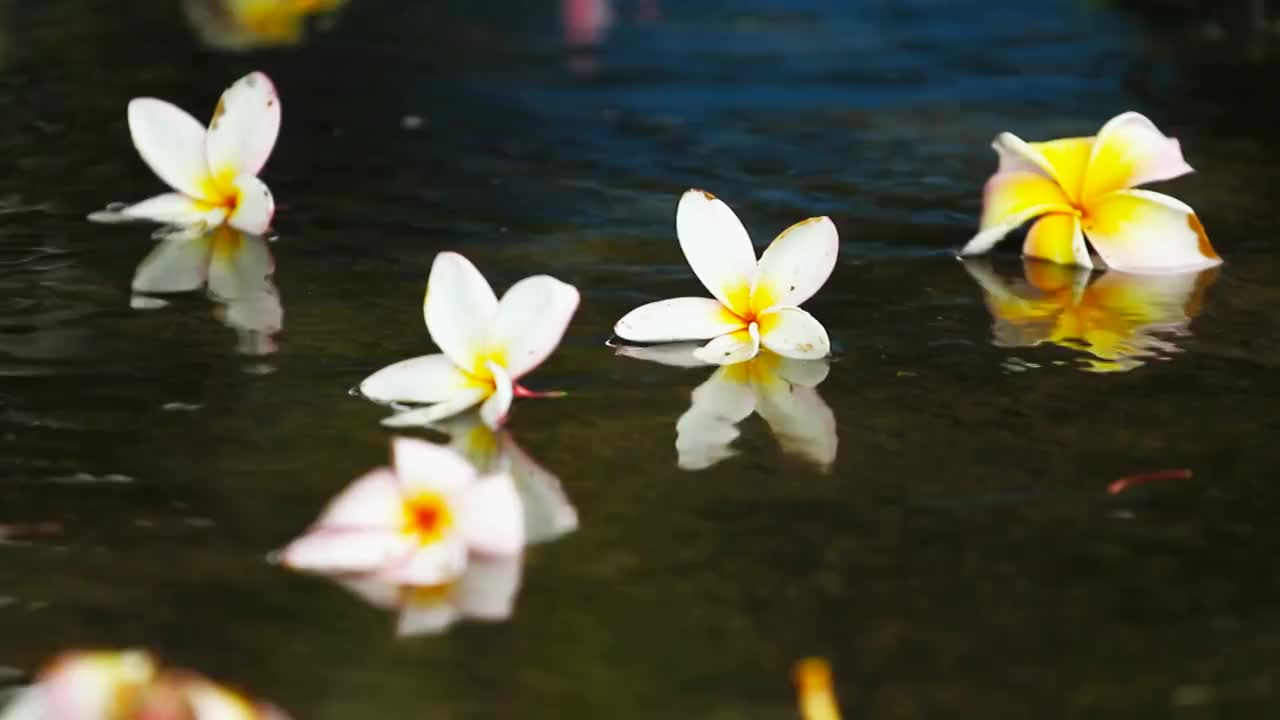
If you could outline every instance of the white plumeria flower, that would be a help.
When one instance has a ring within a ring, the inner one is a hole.
[[[820,289],[834,270],[839,246],[837,229],[828,217],[809,218],[783,231],[757,261],[752,243],[741,221],[726,204],[703,190],[688,190],[680,200],[676,220],[679,243],[693,271],[715,298],[684,297],[654,302],[631,311],[614,325],[614,333],[623,340],[646,343],[711,340],[696,352],[699,359],[711,364],[732,364],[752,359],[763,347],[785,357],[810,360],[828,356],[831,344],[825,328],[812,316],[798,307]]]
[[[216,107],[208,129],[182,109],[163,100],[137,97],[128,104],[128,120],[133,143],[142,157],[155,174],[175,190],[118,210],[108,210],[90,215],[91,220],[103,222],[142,220],[183,227],[198,226],[211,227],[224,223],[252,235],[267,232],[274,212],[274,201],[268,188],[257,176],[269,158],[279,132],[282,111],[276,89],[266,74],[257,71],[240,79],[224,92]]]
[[[515,283],[499,301],[489,284],[470,262],[457,253],[445,252],[436,256],[431,270],[423,310],[428,333],[443,353],[408,359],[379,370],[361,383],[360,392],[374,401],[431,404],[427,407],[401,413],[383,421],[390,426],[424,426],[481,404],[480,414],[487,426],[498,428],[505,422],[514,396],[531,397],[540,395],[518,385],[518,380],[541,364],[558,345],[579,302],[579,292],[572,286],[546,275],[531,276]]]
[[[334,499],[313,526],[279,553],[279,562],[292,569],[327,574],[347,574],[398,585],[431,586],[452,582],[466,571],[469,555],[505,556],[519,554],[526,544],[522,505],[511,476],[501,473],[481,477],[470,463],[451,450],[423,441],[397,437],[393,442],[394,468],[379,468],[360,478]]]

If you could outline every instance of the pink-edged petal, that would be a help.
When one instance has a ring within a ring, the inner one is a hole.
[[[615,352],[618,355],[674,367],[689,368],[706,366],[708,363],[696,357],[695,352],[703,345],[699,343],[691,343],[679,342],[652,346],[633,346],[623,345],[616,347]]]
[[[454,592],[453,601],[464,616],[489,622],[506,620],[512,615],[521,580],[523,560],[519,555],[497,557],[480,557],[472,559],[465,574],[458,582]]]
[[[472,552],[488,555],[511,555],[521,552],[526,543],[523,505],[513,480],[508,473],[499,473],[482,478],[474,484],[452,496],[452,507],[458,533]]]
[[[652,302],[632,310],[616,323],[613,330],[618,337],[631,342],[666,342],[696,340],[703,341],[745,328],[748,324],[718,301],[710,298],[684,297]]]
[[[783,231],[764,252],[759,261],[757,275],[752,293],[752,307],[758,312],[777,306],[797,306],[812,297],[823,286],[834,270],[839,248],[838,232],[833,222],[828,217],[815,217],[800,222]]]
[[[992,142],[991,147],[997,153],[999,165],[996,173],[1034,173],[1050,179],[1054,178],[1053,167],[1047,158],[1030,144],[1011,132],[1001,132]]]
[[[206,204],[179,193],[165,193],[117,210],[111,209],[91,213],[88,217],[91,222],[108,223],[135,222],[143,221],[182,227],[215,227],[225,220],[227,212],[225,208]]]
[[[829,467],[836,459],[838,444],[836,420],[833,411],[813,388],[766,383],[758,386],[758,399],[757,412],[770,427],[784,452],[801,457],[821,467]]]
[[[489,284],[470,261],[457,253],[443,252],[437,255],[432,266],[423,308],[424,316],[428,331],[434,342],[461,370],[476,375],[481,375],[489,338],[498,310],[498,300]]]
[[[676,221],[678,238],[682,249],[694,273],[715,298],[738,315],[745,315],[750,309],[750,294],[756,272],[756,256],[748,234],[740,220],[726,204],[705,191],[693,189],[686,192],[679,202]]]
[[[256,176],[268,160],[277,139],[281,123],[281,106],[275,86],[267,76],[260,72],[253,72],[239,79],[222,94],[209,126],[205,150],[209,169],[217,179],[242,175]]]
[[[131,286],[134,291],[142,293],[168,293],[193,291],[205,285],[211,250],[207,237],[202,236],[193,238],[179,237],[164,239],[142,260],[135,271]]]
[[[387,427],[425,427],[450,417],[466,412],[482,402],[489,394],[488,388],[475,388],[464,391],[444,401],[427,406],[397,413],[382,420],[381,424]]]
[[[718,337],[694,351],[695,357],[701,361],[709,364],[726,365],[744,362],[756,356],[760,348],[761,337],[756,323],[751,323],[746,330],[741,330]]]
[[[1184,160],[1178,140],[1165,136],[1147,117],[1135,112],[1126,112],[1107,122],[1099,132],[1093,145],[1085,176],[1082,196],[1086,204],[1108,193],[1152,182],[1170,179],[1193,172],[1193,168]]]
[[[498,305],[495,324],[489,343],[489,353],[503,357],[505,367],[512,380],[517,380],[541,364],[559,344],[579,303],[579,292],[573,286],[546,275],[524,278],[512,286],[504,295]]]
[[[402,526],[404,501],[399,480],[391,469],[383,467],[372,470],[355,480],[333,499],[323,511],[313,527],[349,530],[397,530]]]
[[[452,449],[421,440],[404,437],[395,437],[392,442],[394,467],[403,493],[410,495],[425,491],[446,494],[458,492],[474,484],[477,476],[474,466],[466,459]]]
[[[277,561],[283,566],[297,571],[322,574],[368,573],[402,565],[415,549],[414,536],[402,533],[384,530],[342,530],[319,527],[294,540],[276,555]]]
[[[759,317],[760,337],[760,345],[781,356],[798,359],[819,359],[830,355],[830,340],[824,327],[812,315],[798,308],[788,307],[781,307],[770,310]]]
[[[242,175],[235,178],[232,184],[236,199],[236,208],[227,218],[227,223],[238,230],[260,236],[268,230],[275,211],[274,199],[268,187],[259,179],[250,175]]]
[[[502,427],[508,417],[514,396],[514,387],[512,379],[502,367],[490,361],[487,366],[494,383],[494,391],[480,407],[480,417],[487,426],[494,429]]]
[[[133,142],[141,157],[157,176],[172,188],[192,198],[213,201],[220,199],[213,196],[211,177],[205,155],[206,130],[202,124],[185,111],[167,102],[152,98],[140,98],[130,101],[128,108],[128,122]]]
[[[402,561],[389,565],[373,574],[376,579],[408,586],[434,586],[452,582],[464,573],[468,563],[467,546],[459,536],[450,534],[439,540],[426,544],[420,544]]]
[[[441,403],[469,392],[482,396],[484,390],[479,387],[476,380],[462,372],[448,357],[442,354],[432,354],[398,362],[379,370],[360,383],[359,390],[363,395],[376,402]],[[472,404],[479,401],[478,397]]]
[[[1135,272],[1175,272],[1195,270],[1217,265],[1223,262],[1212,247],[1198,218],[1189,206],[1169,196],[1144,190],[1126,190],[1108,194],[1091,203],[1084,230],[1090,242],[1110,268]]]
[[[1044,215],[1037,219],[1028,232],[1023,247],[1023,255],[1029,257],[1064,265],[1071,265],[1091,269],[1093,265],[1078,216],[1074,214],[1059,213],[1055,212]]]

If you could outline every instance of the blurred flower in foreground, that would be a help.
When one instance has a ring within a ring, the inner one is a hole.
[[[783,231],[757,261],[752,243],[740,220],[726,204],[703,190],[688,190],[681,199],[677,211],[677,235],[683,251],[696,276],[715,298],[685,297],[654,302],[631,311],[616,323],[614,333],[623,340],[644,343],[711,340],[696,351],[698,358],[708,363],[726,365],[752,359],[763,347],[779,355],[799,359],[818,359],[829,355],[830,343],[825,327],[798,306],[821,289],[835,267],[839,240],[834,224],[826,217],[809,218]]]
[[[299,44],[304,38],[307,21],[314,16],[326,16],[346,4],[347,0],[183,0],[183,5],[190,23],[202,40],[210,46],[231,50],[241,50],[255,47]]]
[[[469,261],[455,252],[438,253],[431,270],[423,310],[428,333],[443,353],[413,358],[385,367],[362,381],[359,392],[375,401],[431,404],[427,407],[406,411],[383,420],[385,425],[401,427],[426,425],[481,404],[480,415],[490,427],[499,428],[507,418],[513,398],[542,396],[523,387],[517,381],[542,363],[558,345],[579,302],[578,289],[547,275],[530,276],[514,284],[499,302],[487,281]]]
[[[511,477],[503,472],[481,477],[469,462],[451,450],[412,438],[393,439],[393,468],[378,468],[363,476],[336,497],[309,530],[278,553],[279,562],[292,569],[397,585],[434,586],[454,582],[466,572],[471,555],[503,557],[520,554],[526,542],[521,501]]]
[[[210,231],[198,234],[175,233],[161,239],[155,249],[139,264],[132,282],[135,308],[147,309],[156,305],[151,295],[187,292],[207,286],[210,297],[221,306],[221,321],[238,331],[242,353],[254,355],[269,354],[277,349],[272,338],[283,326],[283,310],[279,294],[271,279],[274,269],[272,256],[263,238],[239,232],[227,226],[220,226]]]
[[[757,412],[767,423],[785,452],[825,468],[833,463],[837,455],[838,439],[834,413],[815,390],[829,372],[829,361],[787,358],[765,350],[750,361],[721,367],[706,381],[693,391],[691,407],[678,419],[676,443],[679,468],[692,471],[705,469],[736,454],[730,445],[740,434],[738,424]],[[654,347],[619,347],[617,352],[621,355],[678,367],[704,366],[697,356],[697,344],[674,344]]]
[[[1110,270],[1093,279],[1091,271],[1032,260],[1024,261],[1025,281],[1005,281],[986,262],[969,260],[963,265],[983,290],[988,308],[993,317],[994,344],[1001,347],[1028,347],[1049,343],[1093,355],[1085,369],[1096,372],[1126,371],[1180,350],[1169,338],[1187,335],[1190,321],[1200,312],[1206,290],[1217,277],[1217,269],[1174,274],[1140,275]]]
[[[796,687],[799,710],[803,720],[840,720],[840,714],[832,686],[832,676],[829,663],[821,658],[807,658],[797,662],[794,667],[793,678]]]
[[[81,651],[68,653],[57,659],[39,676],[35,684],[21,691],[13,702],[0,713],[0,720],[287,720],[287,715],[274,707],[257,704],[192,672],[161,667],[149,653],[136,650],[123,651]]]
[[[613,20],[613,0],[561,0],[561,17],[565,44],[571,48],[589,47],[601,44]]]
[[[281,108],[275,87],[267,76],[257,71],[240,79],[221,95],[208,129],[179,107],[155,98],[136,98],[128,106],[128,121],[133,143],[148,166],[176,191],[156,196],[134,205],[92,213],[88,219],[100,222],[143,220],[181,227],[212,227],[225,223],[246,233],[263,234],[268,228],[274,212],[274,201],[268,188],[257,176],[267,161],[277,139],[281,121]]]
[[[1131,188],[1148,183],[1174,178],[1194,171],[1183,158],[1178,142],[1162,134],[1148,118],[1130,111],[1108,121],[1096,136],[1029,143],[1008,132],[1000,134],[992,144],[1000,159],[997,173],[986,183],[980,231],[962,250],[962,255],[983,254],[1012,231],[1036,218],[1024,242],[1023,255],[1062,264],[1093,267],[1086,239],[1109,267],[1120,270],[1154,272],[1197,270],[1221,263],[1192,208],[1164,194]]]

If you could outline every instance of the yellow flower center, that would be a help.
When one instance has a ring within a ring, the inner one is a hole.
[[[421,544],[425,545],[440,541],[454,524],[451,512],[443,496],[437,493],[425,491],[409,499],[405,506],[405,532],[416,536]]]

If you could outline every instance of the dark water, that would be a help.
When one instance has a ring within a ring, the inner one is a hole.
[[[830,657],[848,718],[1271,718],[1280,688],[1280,577],[1277,573],[1277,264],[1273,259],[1279,138],[1241,72],[1219,56],[1158,51],[1140,22],[1095,4],[948,0],[732,0],[622,4],[599,51],[566,53],[553,3],[362,2],[309,47],[230,56],[198,48],[169,3],[8,3],[2,19],[0,158],[0,523],[40,532],[0,545],[0,666],[26,671],[62,647],[142,645],[276,700],[300,718],[475,717],[794,718],[788,671],[798,656]],[[498,287],[546,271],[583,288],[584,302],[561,349],[529,382],[570,396],[518,403],[510,436],[560,481],[581,516],[578,531],[529,551],[514,619],[504,624],[461,623],[440,637],[396,639],[394,619],[323,579],[294,576],[263,562],[353,476],[387,458],[383,411],[346,391],[383,364],[430,351],[419,308],[429,262],[445,248],[467,253]],[[828,286],[805,307],[825,322],[839,353],[818,395],[834,414],[839,449],[829,468],[789,453],[759,416],[742,422],[735,455],[697,473],[677,468],[676,423],[711,370],[670,368],[615,356],[604,345],[613,321],[642,301],[700,292],[674,241],[674,203],[689,186],[709,188],[737,209],[759,246],[798,218],[828,213],[842,232],[841,260]],[[129,278],[153,245],[148,228],[90,226],[83,215],[109,201],[141,199],[161,189],[129,145],[123,106],[134,95],[164,96],[203,116],[227,82],[254,68],[277,80],[286,114],[282,139],[264,175],[281,204],[272,251],[285,321],[276,352],[218,321],[215,304],[196,292],[147,311],[131,308]],[[973,232],[995,132],[1008,129],[1033,139],[1089,133],[1123,109],[1139,109],[1179,138],[1198,173],[1166,188],[1198,210],[1226,264],[1217,275],[1168,285],[1121,277],[1029,286],[1012,252],[966,269],[951,254]],[[1106,491],[1118,477],[1187,468],[1194,477]],[[1064,312],[1094,318],[1088,347],[1061,326]],[[1022,308],[997,321],[987,308]]]

